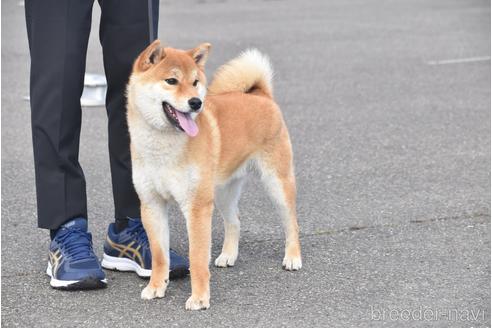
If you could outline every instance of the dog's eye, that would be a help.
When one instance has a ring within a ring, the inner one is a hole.
[[[178,80],[174,78],[171,78],[167,79],[164,81],[170,85],[176,85],[178,82]]]
[[[196,79],[193,83],[193,86],[196,87],[199,82],[198,78],[197,81]]]

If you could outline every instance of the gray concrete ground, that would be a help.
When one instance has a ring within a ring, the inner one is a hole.
[[[490,56],[490,1],[422,0],[395,1],[363,0],[261,1],[203,0],[161,1],[160,38],[172,46],[186,48],[208,40],[214,45],[207,70],[209,77],[217,66],[247,47],[257,47],[270,55],[275,67],[275,91],[291,133],[295,154],[304,267],[299,273],[281,271],[282,238],[278,220],[257,181],[249,182],[241,202],[243,226],[238,265],[229,269],[212,269],[212,308],[206,312],[186,312],[183,305],[190,292],[189,279],[171,283],[165,299],[145,302],[138,297],[146,282],[132,274],[108,272],[109,289],[90,292],[62,292],[51,290],[44,272],[47,259],[48,233],[37,229],[29,109],[22,97],[27,94],[29,61],[23,9],[18,0],[2,1],[2,318],[4,326],[39,327],[101,326],[106,327],[170,326],[301,327],[482,327],[490,325],[490,60],[430,66],[431,61]],[[80,159],[87,177],[91,227],[97,252],[101,256],[105,230],[113,216],[106,138],[106,116],[104,108],[84,109]],[[98,9],[96,4],[87,66],[89,72],[102,73],[101,51],[97,38]],[[182,216],[174,210],[171,225],[171,246],[185,253],[187,242]],[[215,216],[213,257],[218,255],[222,238],[221,221]]]

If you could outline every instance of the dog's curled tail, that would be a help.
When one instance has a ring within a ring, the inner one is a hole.
[[[213,79],[208,88],[208,93],[213,95],[231,92],[258,93],[271,98],[273,97],[273,90],[272,86],[273,70],[268,57],[260,52],[256,49],[248,49],[240,54],[239,56],[220,67],[215,74]]]

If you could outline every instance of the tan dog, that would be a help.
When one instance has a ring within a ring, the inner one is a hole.
[[[205,43],[189,51],[161,47],[159,41],[154,41],[136,60],[127,90],[128,100],[128,122],[131,139],[131,151],[134,184],[140,199],[142,220],[149,238],[152,256],[152,272],[149,284],[142,292],[141,297],[147,299],[164,296],[168,282],[169,268],[169,237],[167,211],[170,200],[176,201],[185,217],[189,239],[189,252],[192,294],[186,303],[186,309],[196,310],[209,308],[209,264],[211,253],[211,225],[214,202],[224,218],[225,234],[222,252],[215,262],[218,267],[233,266],[238,255],[239,228],[238,205],[241,189],[249,168],[256,168],[280,213],[286,236],[285,255],[282,266],[287,270],[299,270],[302,265],[296,213],[296,190],[290,139],[280,111],[272,96],[272,70],[267,57],[255,50],[249,50],[219,69],[207,92],[204,68],[210,45]]]

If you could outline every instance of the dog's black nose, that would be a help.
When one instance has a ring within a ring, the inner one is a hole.
[[[199,110],[201,108],[202,102],[199,98],[195,97],[194,97],[190,99],[189,99],[188,103],[189,103],[190,108],[195,111]]]

